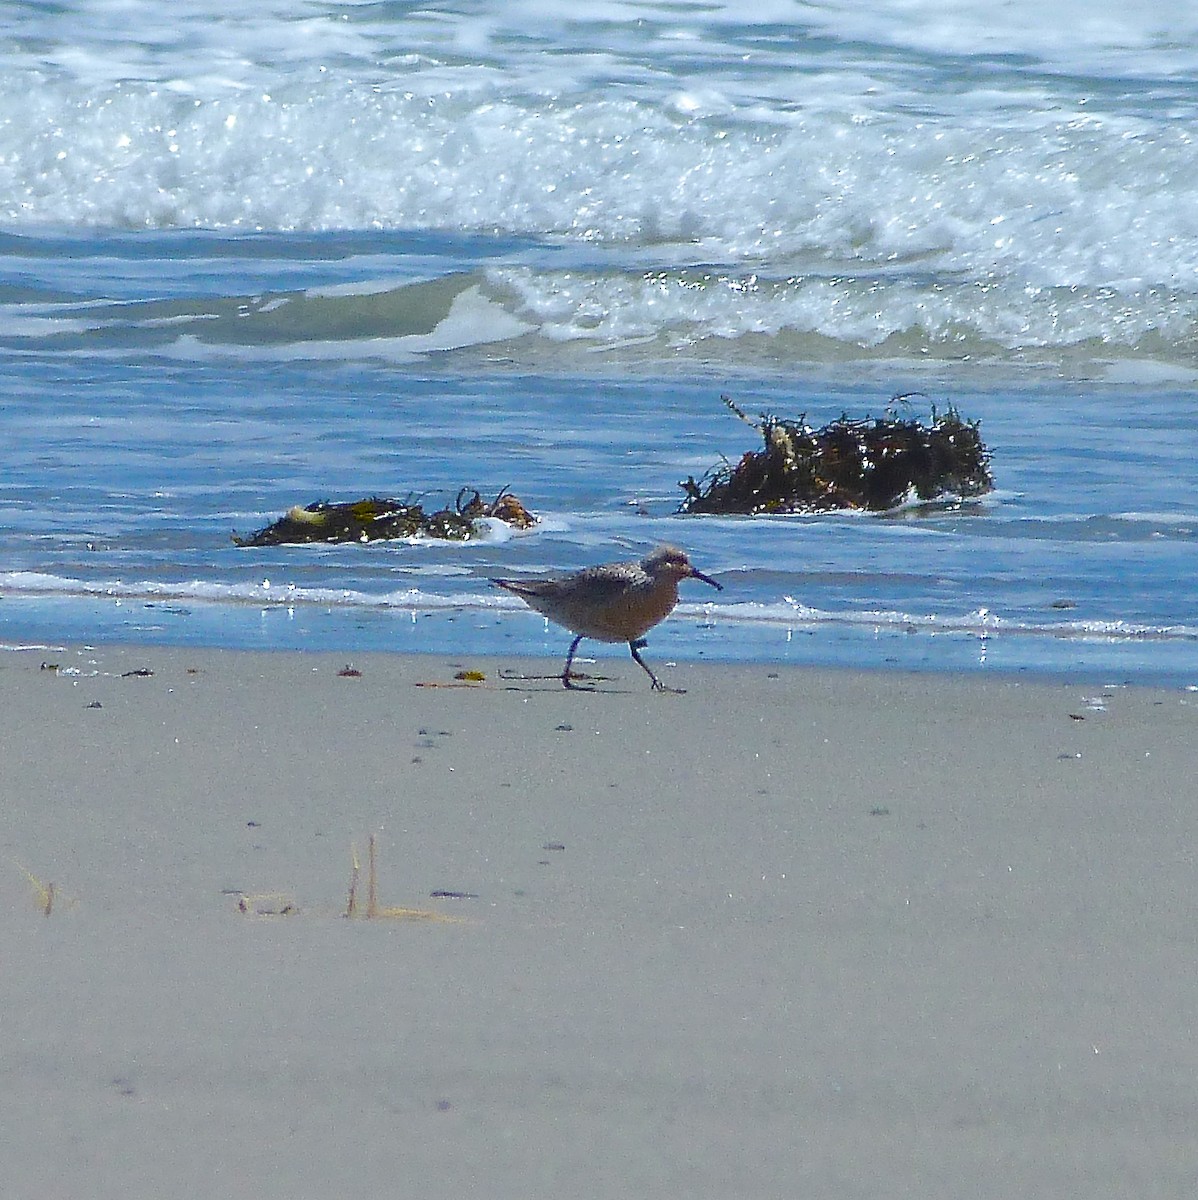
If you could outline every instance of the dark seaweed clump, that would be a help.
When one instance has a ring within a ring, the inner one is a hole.
[[[815,512],[851,509],[882,511],[908,501],[913,495],[923,502],[949,496],[970,498],[993,490],[988,452],[981,439],[978,421],[965,421],[953,407],[940,414],[933,408],[930,424],[888,413],[884,418],[852,419],[845,415],[816,430],[801,417],[793,422],[765,414],[753,422],[725,395],[724,402],[735,414],[761,432],[764,448],[746,452],[735,465],[726,462],[697,481],[692,476],[680,484],[686,495],[678,511],[691,514],[761,514]]]
[[[421,536],[457,541],[467,541],[480,533],[475,521],[484,517],[497,517],[518,528],[527,528],[537,522],[516,496],[504,490],[490,503],[483,502],[477,490],[461,489],[454,505],[428,514],[418,501],[373,497],[342,503],[319,501],[303,507],[295,506],[284,516],[249,536],[233,535],[233,541],[241,547],[260,547],[286,544],[364,542]]]

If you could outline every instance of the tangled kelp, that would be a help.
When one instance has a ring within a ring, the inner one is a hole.
[[[853,420],[846,415],[817,430],[809,427],[804,416],[793,422],[765,414],[753,422],[725,395],[724,404],[763,435],[764,449],[746,452],[735,466],[726,462],[697,481],[692,476],[679,484],[687,494],[678,511],[691,514],[755,514],[815,512],[854,509],[877,511],[889,509],[914,497],[926,502],[944,496],[975,497],[993,489],[988,453],[980,437],[979,423],[963,420],[953,407],[940,414],[933,408],[930,426],[889,413],[883,418]]]
[[[490,503],[485,503],[476,489],[461,489],[453,507],[427,513],[420,502],[376,497],[341,503],[321,501],[305,506],[295,506],[283,517],[247,537],[233,534],[233,541],[240,547],[259,547],[286,544],[364,542],[421,536],[456,541],[467,541],[483,532],[476,522],[483,518],[497,518],[522,530],[536,524],[536,517],[528,511],[517,497],[504,490]]]

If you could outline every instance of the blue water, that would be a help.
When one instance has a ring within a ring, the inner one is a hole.
[[[659,540],[680,543],[726,590],[684,586],[684,605],[650,640],[654,657],[1062,673],[1189,682],[1198,677],[1198,619],[1188,586],[1196,559],[1194,332],[1198,319],[1197,44],[1184,14],[1159,17],[1097,4],[1075,12],[959,5],[951,23],[896,3],[865,14],[834,4],[769,4],[755,21],[718,5],[693,13],[650,4],[610,3],[579,19],[566,5],[267,5],[251,18],[221,4],[129,5],[119,36],[98,3],[8,6],[0,24],[0,641],[12,645],[115,639],[249,646],[558,655],[566,639],[487,581],[639,555]],[[893,514],[743,519],[677,517],[681,481],[755,447],[758,437],[719,402],[811,420],[880,413],[898,392],[916,417],[951,404],[982,424],[998,489],[977,503],[905,508]],[[239,550],[231,541],[302,503],[383,493],[449,504],[462,486],[513,490],[544,519],[535,531],[471,542]]]

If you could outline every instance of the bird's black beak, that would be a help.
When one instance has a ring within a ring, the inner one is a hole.
[[[723,590],[723,586],[714,579],[692,567],[691,570],[691,577],[695,578],[719,590]]]

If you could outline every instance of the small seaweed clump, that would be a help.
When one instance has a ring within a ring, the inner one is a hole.
[[[286,515],[249,536],[232,535],[235,544],[242,547],[259,547],[285,544],[361,542],[422,536],[457,541],[470,540],[481,532],[476,523],[481,518],[498,518],[517,528],[527,528],[536,523],[536,519],[513,494],[503,490],[492,503],[485,503],[477,490],[462,488],[453,507],[427,513],[419,502],[373,497],[345,503],[320,502],[291,508]]]
[[[810,427],[804,417],[789,422],[763,413],[759,422],[751,420],[725,395],[724,404],[763,435],[764,449],[746,452],[735,466],[726,462],[697,481],[692,477],[679,484],[687,494],[678,511],[693,514],[760,514],[831,511],[849,509],[883,511],[915,497],[925,502],[949,495],[974,498],[993,489],[988,453],[981,440],[978,422],[964,421],[953,407],[941,415],[933,408],[930,426],[889,413],[883,418],[853,420],[846,415],[817,430]]]

